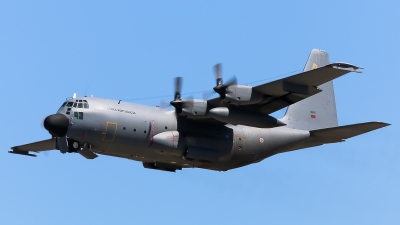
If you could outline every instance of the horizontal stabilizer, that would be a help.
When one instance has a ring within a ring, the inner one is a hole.
[[[304,140],[299,142],[292,145],[281,148],[276,149],[265,156],[265,158],[276,154],[286,152],[307,148],[318,146],[331,143],[342,142],[349,138],[372,131],[378,129],[391,125],[386,123],[380,122],[367,122],[363,123],[343,126],[321,129],[309,131],[310,133],[310,138]]]
[[[310,136],[311,142],[320,142],[321,144],[330,143],[340,142],[352,137],[372,131],[389,125],[391,124],[380,122],[368,122],[364,123],[342,126],[336,127],[316,130],[310,131]]]
[[[19,152],[22,151],[33,151],[38,152],[43,151],[52,150],[56,149],[56,139],[47,139],[49,140],[45,140],[28,144],[23,145],[19,146],[12,147],[12,150],[15,151]]]

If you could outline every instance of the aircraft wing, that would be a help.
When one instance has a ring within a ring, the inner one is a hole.
[[[17,146],[11,147],[12,151],[9,151],[9,153],[19,154],[24,155],[33,156],[37,156],[28,152],[30,151],[38,152],[52,150],[56,149],[56,139],[48,139],[46,140],[45,140],[28,144]]]
[[[267,83],[252,88],[256,91],[264,95],[263,101],[253,105],[240,105],[239,108],[241,109],[265,114],[269,114],[295,103],[322,91],[318,87],[318,86],[351,72],[355,72],[362,73],[362,68],[346,63],[335,63],[304,72],[291,76]],[[208,101],[212,107],[226,107],[230,105],[219,98],[216,98]]]

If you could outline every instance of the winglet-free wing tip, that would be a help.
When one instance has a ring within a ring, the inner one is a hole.
[[[382,127],[390,126],[391,124],[385,122],[377,121],[377,123],[381,123],[383,126]]]

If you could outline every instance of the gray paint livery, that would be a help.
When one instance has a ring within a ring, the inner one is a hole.
[[[329,64],[328,54],[322,50],[314,49],[311,53],[303,73],[255,87],[232,84],[224,87],[221,79],[217,80],[216,90],[222,97],[207,101],[180,99],[180,93],[176,93],[176,99],[171,103],[177,109],[167,111],[160,108],[107,99],[89,97],[69,99],[56,113],[46,118],[45,125],[53,137],[49,140],[13,147],[11,153],[33,156],[29,151],[37,152],[54,149],[58,149],[62,152],[76,152],[89,159],[94,159],[99,154],[120,157],[143,162],[144,167],[168,171],[174,171],[178,169],[195,167],[220,171],[224,171],[258,162],[275,154],[330,143],[340,142],[348,138],[390,125],[382,122],[371,122],[338,127],[332,79],[350,72],[359,72],[361,68],[345,63]],[[287,106],[289,106],[284,117],[278,120],[267,114]]]

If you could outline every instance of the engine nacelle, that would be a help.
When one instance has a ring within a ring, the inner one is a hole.
[[[282,126],[286,124],[275,118],[271,116],[254,112],[242,111],[224,107],[218,107],[210,110],[209,115],[215,119],[225,123],[236,125],[238,124],[243,125],[254,127],[263,128],[270,128]]]
[[[261,94],[255,91],[251,86],[241,85],[232,85],[227,87],[225,96],[224,101],[235,105],[243,105],[254,104],[258,103],[262,101],[264,96]]]
[[[184,99],[184,106],[182,109],[182,113],[180,114],[185,115],[202,116],[206,114],[207,106],[207,102],[206,100],[194,99]]]

